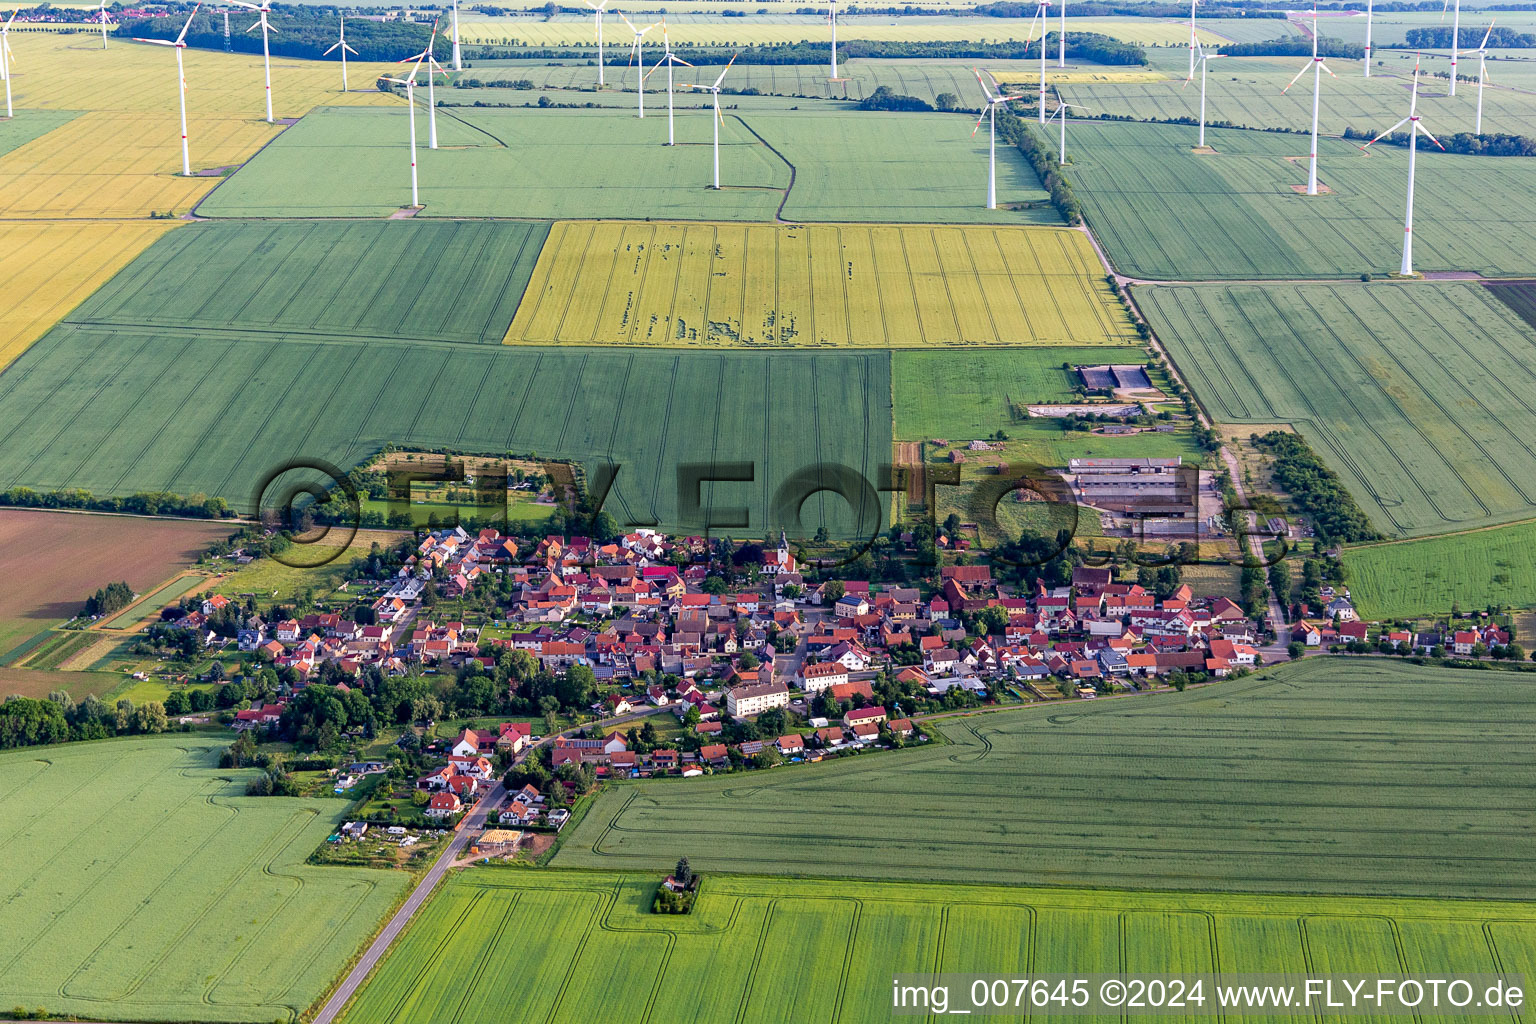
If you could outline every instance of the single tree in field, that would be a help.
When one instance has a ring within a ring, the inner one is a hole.
[[[674,880],[681,888],[685,889],[690,886],[693,878],[693,873],[687,858],[683,857],[678,862],[674,874]]]

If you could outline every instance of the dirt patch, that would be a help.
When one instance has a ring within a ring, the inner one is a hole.
[[[148,593],[197,560],[208,545],[233,533],[234,524],[191,520],[149,519],[24,509],[0,509],[0,546],[7,585],[0,588],[0,656],[43,629],[73,617],[89,594],[110,582],[125,580],[137,593]]]

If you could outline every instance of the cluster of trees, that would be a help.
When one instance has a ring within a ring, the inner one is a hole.
[[[1444,49],[1458,46],[1463,49],[1471,49],[1482,43],[1484,33],[1489,31],[1486,26],[1469,26],[1460,28],[1460,43],[1456,43],[1453,27],[1449,25],[1412,28],[1405,32],[1406,46],[1416,49]],[[1515,49],[1536,47],[1536,34],[1519,32],[1511,28],[1494,26],[1488,36],[1489,48]]]
[[[984,60],[1023,59],[1038,54],[1038,44],[1017,40],[994,41],[906,41],[849,39],[838,42],[840,59],[947,59]],[[791,43],[749,45],[738,50],[723,46],[673,45],[673,52],[693,65],[723,63],[735,52],[737,65],[766,65],[826,64],[830,55],[830,42],[803,41]],[[1069,32],[1067,42],[1067,57],[1104,64],[1142,66],[1148,62],[1142,46],[1121,41],[1098,33]],[[573,50],[589,54],[591,45],[575,47],[473,47],[475,60],[510,59],[570,59]],[[605,58],[606,65],[623,66],[629,60],[617,46]],[[1048,41],[1049,48],[1059,44]]]
[[[1231,56],[1311,56],[1313,43],[1309,37],[1295,35],[1257,42],[1245,43],[1231,43],[1223,45],[1222,52]],[[1317,41],[1318,55],[1325,57],[1360,60],[1364,57],[1364,46],[1320,35]]]
[[[933,111],[934,106],[919,98],[897,93],[889,86],[882,85],[856,104],[859,110],[886,111]]]
[[[1121,4],[1095,2],[1073,3],[1072,17],[1092,18],[1111,17],[1138,17],[1182,19],[1188,17],[1188,8],[1172,3],[1153,2]],[[1256,2],[1241,2],[1215,3],[1202,11],[1202,18],[1223,18],[1240,17],[1284,19],[1286,15],[1284,11],[1269,9]],[[1038,6],[1012,0],[999,0],[999,2],[978,5],[973,12],[978,15],[1006,18],[1034,17]],[[943,13],[965,13],[963,8],[951,8]]]
[[[1464,155],[1529,157],[1536,156],[1536,139],[1527,136],[1498,133],[1480,135],[1466,132],[1460,132],[1453,135],[1440,137],[1442,144],[1447,152]],[[1411,140],[1408,132],[1394,132],[1381,139],[1379,143],[1406,148]],[[1343,134],[1346,139],[1373,139],[1377,133],[1346,128]],[[1429,148],[1427,143],[1420,143],[1421,150]]]
[[[653,912],[665,914],[688,914],[691,910],[696,896],[700,878],[693,871],[686,857],[682,857],[678,862],[671,878],[678,888],[673,889],[663,885],[659,886],[653,905]]]
[[[1324,463],[1301,436],[1283,431],[1273,431],[1253,439],[1254,445],[1272,457],[1274,478],[1291,497],[1294,503],[1311,518],[1316,535],[1324,542],[1356,542],[1380,539],[1380,535],[1346,489],[1337,474]]]
[[[12,696],[0,705],[0,749],[104,738],[118,735],[162,733],[167,729],[167,713],[165,707],[156,701],[137,706],[126,698],[111,706],[92,694],[76,704],[67,692],[56,691],[41,699]]]
[[[143,515],[161,515],[208,519],[231,518],[237,514],[222,498],[210,498],[200,493],[184,496],[168,492],[140,492],[124,498],[99,498],[83,488],[41,492],[25,487],[14,487],[0,492],[0,505],[29,508],[82,510]]]
[[[317,59],[337,41],[338,23],[335,9],[292,5],[275,5],[267,20],[274,30],[269,39],[269,51],[276,56]],[[396,61],[427,46],[431,26],[402,21],[375,21],[354,17],[348,26],[347,43],[358,52],[354,60],[376,62]],[[261,32],[246,32],[258,15],[241,11],[230,16],[230,37],[226,40],[222,13],[200,12],[194,18],[185,40],[190,47],[261,54],[263,45]],[[113,33],[125,38],[175,39],[184,27],[190,4],[163,16],[123,19]]]
[[[1320,613],[1325,606],[1320,590],[1324,584],[1343,586],[1348,581],[1348,571],[1344,563],[1338,558],[1307,558],[1303,563],[1299,597],[1300,602],[1308,608]],[[1282,591],[1277,589],[1277,594],[1283,597],[1289,596],[1289,587]]]
[[[132,588],[124,581],[109,584],[99,589],[86,600],[82,608],[81,615],[87,617],[96,617],[106,615],[120,610],[132,602],[134,595]]]
[[[452,80],[451,85],[455,88],[501,88],[522,91],[530,91],[536,88],[536,84],[530,79],[500,79],[484,81],[475,77],[462,75]]]

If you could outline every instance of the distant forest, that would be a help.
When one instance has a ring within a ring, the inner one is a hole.
[[[275,56],[317,59],[337,41],[339,24],[336,9],[288,6],[274,9],[268,18],[271,27],[270,52]],[[397,61],[426,47],[431,26],[398,21],[372,21],[349,16],[346,26],[347,43],[358,53],[351,60],[386,62]],[[162,17],[124,19],[113,32],[116,36],[175,39],[186,22],[184,12]],[[186,39],[189,46],[203,49],[225,50],[223,13],[198,12]],[[241,10],[230,14],[230,50],[245,53],[262,53],[261,31],[246,31],[258,21],[256,12]],[[450,51],[444,33],[440,31],[439,59]],[[340,59],[333,53],[329,59]]]

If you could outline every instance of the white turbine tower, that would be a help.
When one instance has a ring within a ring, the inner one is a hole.
[[[644,87],[643,40],[646,33],[658,26],[656,22],[639,29],[620,11],[620,17],[633,33],[629,64],[636,67],[636,86],[638,105],[638,117],[644,119]]]
[[[836,0],[829,0],[829,6],[828,17],[831,35],[830,81],[840,81],[839,76],[837,59],[836,10]]]
[[[717,190],[721,188],[720,180],[719,129],[723,121],[719,103],[721,84],[737,55],[733,55],[713,84],[708,86],[701,85],[685,84],[684,88],[696,89],[711,92],[713,101],[714,136],[713,141],[713,188]]]
[[[340,33],[338,42],[324,52],[323,56],[339,50],[343,83],[342,93],[348,92],[347,67],[347,56],[348,52],[358,56],[358,51],[350,47],[345,40],[344,16],[339,13]]]
[[[1487,79],[1486,64],[1486,53],[1488,42],[1495,19],[1490,19],[1490,24],[1480,45],[1475,51],[1467,51],[1477,53],[1479,58],[1479,70],[1475,128],[1475,134],[1482,135],[1481,129],[1483,105],[1483,95]]]
[[[1059,35],[1058,68],[1065,69],[1066,26],[1065,0],[1059,0]]]
[[[1046,37],[1048,26],[1048,9],[1052,0],[1037,0],[1037,11],[1032,19],[1026,42],[1025,53],[1033,39],[1034,22],[1038,20],[1041,30],[1040,76],[1038,98],[1038,121],[1043,126],[1046,122],[1045,108],[1047,89],[1046,81],[1047,67],[1047,58]]]
[[[1405,124],[1409,124],[1409,142],[1408,178],[1403,247],[1400,274],[1404,276],[1412,276],[1412,233],[1417,136],[1421,133],[1443,151],[1444,147],[1438,141],[1421,123],[1416,111],[1419,63],[1416,59],[1411,96],[1409,115],[1381,133],[1361,148],[1365,149]]]
[[[99,0],[99,7],[98,18],[101,28],[103,49],[107,49],[107,28],[110,23],[110,19],[107,9],[107,0]]]
[[[603,15],[609,0],[601,0],[595,3],[591,0],[586,0],[588,6],[593,9],[598,53],[597,61],[598,71],[598,88],[604,87]]]
[[[174,42],[157,39],[135,38],[136,41],[171,47],[175,49],[177,64],[178,90],[180,105],[181,139],[183,162],[183,176],[191,176],[189,154],[186,109],[186,83],[183,66],[182,50],[186,48],[185,37],[200,6],[199,2],[194,9],[180,33]],[[9,49],[0,42],[0,48]]]
[[[259,12],[259,21],[246,30],[253,31],[260,26],[262,33],[266,99],[266,119],[270,124],[274,120],[272,99],[269,46],[269,32],[276,30],[270,28],[267,16],[272,9],[266,1],[259,4],[251,3],[246,0],[226,0],[231,4]]]
[[[1317,9],[1314,1],[1313,16],[1313,55],[1308,65],[1305,65],[1282,91],[1283,93],[1296,83],[1309,68],[1314,70],[1314,86],[1308,186],[1306,194],[1310,196],[1318,195],[1318,150],[1320,95],[1320,75],[1325,70],[1333,77],[1337,77],[1328,67],[1318,51]]]
[[[1370,77],[1370,62],[1372,50],[1372,30],[1373,0],[1367,0],[1364,50],[1363,57],[1363,63],[1364,77]]]
[[[1191,0],[1190,9],[1189,36],[1188,44],[1189,56],[1189,68],[1188,77],[1192,79],[1195,71],[1196,53],[1198,46],[1196,23],[1196,5],[1199,0]]]
[[[693,65],[677,56],[671,50],[665,18],[663,18],[661,24],[663,34],[664,50],[664,57],[646,74],[646,79],[665,63],[667,72],[668,120],[668,140],[666,145],[675,146],[673,90],[674,65],[693,67]]]
[[[0,28],[0,78],[4,79],[6,96],[6,119],[13,119],[12,92],[11,78],[12,74],[11,67],[13,56],[8,37],[9,30],[20,10],[12,12],[10,19]]]
[[[1069,108],[1074,109],[1090,109],[1076,105],[1060,102],[1049,119],[1060,119],[1060,128],[1058,166],[1064,166],[1066,154],[1066,128],[1068,117],[1066,112]]]
[[[462,70],[461,49],[459,26],[459,15],[458,0],[453,0],[452,7],[452,69],[457,72]]]
[[[415,66],[405,80],[381,75],[381,80],[405,86],[408,106],[411,192],[411,208],[420,208],[418,186],[416,139],[414,124],[414,112],[415,108],[414,93],[416,75],[420,68],[422,57],[417,57]]]
[[[1200,81],[1199,130],[1197,148],[1202,149],[1206,148],[1205,134],[1207,105],[1206,101],[1207,91],[1208,61],[1226,55],[1218,53],[1208,53],[1204,51],[1202,46],[1200,50]],[[1188,86],[1188,79],[1184,85]]]
[[[988,181],[986,209],[996,210],[995,146],[995,108],[1023,96],[1011,96],[1004,94],[1001,87],[990,73],[979,69],[973,69],[986,101],[985,107],[981,112],[973,129],[972,139],[978,130],[983,119],[989,121],[989,158]]]
[[[1459,24],[1460,0],[1454,0],[1453,27],[1450,60],[1450,76],[1449,95],[1453,97],[1456,95],[1459,40]],[[1444,0],[1441,22],[1443,22],[1446,10],[1451,7],[1452,0]]]
[[[433,73],[447,75],[447,71],[435,60],[434,50],[436,33],[438,25],[434,20],[428,45],[421,53],[403,59],[397,63],[415,61],[418,68],[424,60],[426,62],[429,112],[429,149],[438,149],[438,139],[435,120],[435,93]],[[417,71],[413,67],[412,79]]]

